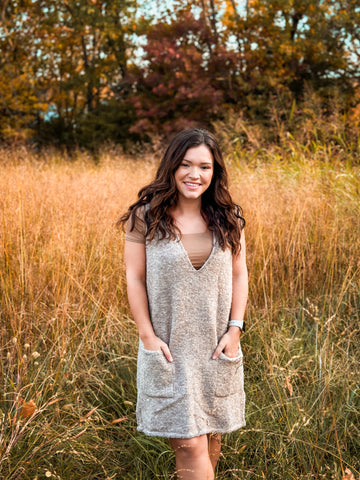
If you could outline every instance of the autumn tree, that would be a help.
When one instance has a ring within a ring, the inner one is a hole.
[[[52,123],[56,129],[61,128],[72,135],[75,140],[87,143],[98,131],[101,140],[103,132],[108,129],[111,122],[110,130],[115,131],[117,120],[116,110],[120,110],[126,87],[124,80],[126,76],[128,59],[132,51],[130,36],[136,26],[133,19],[136,5],[133,0],[61,0],[36,0],[37,17],[42,18],[39,29],[39,33],[42,39],[41,50],[45,63],[46,72],[44,76],[46,87],[52,107]],[[112,121],[108,114],[109,108],[112,112]],[[118,124],[119,133],[123,131]],[[125,113],[121,120],[126,120]],[[42,11],[47,13],[41,17]]]
[[[224,21],[228,28],[229,35],[233,34],[236,39],[242,78],[246,83],[251,85],[255,94],[266,96],[287,89],[298,99],[303,95],[305,85],[309,85],[316,90],[331,88],[335,85],[341,85],[344,90],[351,91],[352,76],[350,72],[348,49],[350,45],[347,30],[341,18],[341,7],[339,3],[331,0],[279,0],[272,2],[261,0],[249,0],[246,15],[240,15],[234,1],[228,1]]]
[[[137,0],[2,0],[0,8],[0,139],[16,139],[35,138],[39,142],[51,141],[58,144],[95,146],[108,139],[122,143],[139,135],[146,137],[178,130],[186,126],[196,125],[211,126],[212,122],[223,118],[228,110],[271,128],[271,111],[284,112],[284,116],[293,118],[294,104],[299,105],[316,96],[320,101],[321,111],[330,112],[335,97],[344,112],[357,103],[359,96],[353,93],[359,84],[360,32],[360,7],[357,0],[247,0],[245,9],[235,0],[189,0],[173,2],[173,10],[163,5],[161,18],[150,12],[145,20],[137,14]]]
[[[209,73],[208,75],[206,56],[209,43],[213,44],[214,40],[211,33],[207,28],[203,18],[196,19],[189,10],[184,10],[177,18],[167,23],[163,21],[151,26],[147,32],[147,42],[144,47],[145,53],[142,64],[133,67],[132,76],[135,92],[131,101],[135,108],[138,119],[131,131],[147,134],[176,131],[187,126],[196,125],[210,125],[212,119],[216,118],[219,106],[223,103],[223,92],[216,88]]]
[[[30,138],[33,134],[32,126],[38,117],[46,111],[48,104],[44,100],[37,75],[39,64],[36,45],[33,41],[36,29],[36,22],[28,13],[32,4],[31,0],[15,1],[3,0],[0,7],[0,132],[0,139],[14,142]]]
[[[358,0],[341,0],[334,3],[337,11],[337,21],[342,34],[343,39],[346,44],[347,57],[352,70],[353,77],[358,81],[360,77],[360,67],[359,69],[360,61],[360,5]]]
[[[128,59],[132,51],[132,37],[136,24],[134,20],[136,9],[136,0],[39,0],[16,2],[5,1],[0,12],[1,30],[0,41],[1,55],[0,66],[3,81],[0,87],[2,129],[8,137],[11,125],[18,125],[20,129],[35,128],[39,137],[53,136],[63,143],[78,141],[86,130],[86,122],[90,121],[100,133],[107,129],[100,123],[109,121],[108,108],[114,113],[122,108],[121,104],[129,84],[123,81],[126,76]],[[120,123],[125,125],[130,105],[126,104]],[[116,124],[116,115],[110,115]],[[118,125],[118,131],[125,133]]]

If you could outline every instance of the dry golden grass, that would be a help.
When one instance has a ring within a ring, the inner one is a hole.
[[[8,162],[1,167],[1,191],[5,192],[2,202],[2,245],[6,277],[2,275],[3,298],[10,326],[6,331],[19,339],[33,334],[32,329],[38,329],[43,322],[56,324],[55,335],[58,328],[65,329],[72,328],[70,319],[73,314],[80,315],[87,310],[88,304],[94,304],[110,320],[118,319],[118,310],[124,300],[123,291],[122,237],[114,228],[114,222],[124,206],[134,199],[143,179],[150,178],[152,165],[142,165],[142,179],[135,161],[120,159],[109,160],[106,156],[100,165],[95,166],[91,160],[85,157],[73,162],[67,162],[60,159],[33,159],[28,157],[20,162]],[[70,338],[65,334],[63,348]]]
[[[137,335],[127,306],[122,255],[123,234],[114,228],[115,220],[135,198],[138,189],[152,178],[157,160],[128,158],[105,151],[97,164],[84,154],[70,160],[53,151],[37,156],[25,150],[1,152],[0,174],[1,240],[0,280],[1,284],[1,364],[2,391],[0,403],[0,472],[3,479],[52,477],[64,479],[122,478],[129,479],[169,478],[173,470],[173,457],[165,440],[147,438],[135,432],[135,367]],[[239,161],[242,152],[228,161],[233,197],[243,206],[247,223],[248,265],[250,274],[249,329],[243,340],[247,359],[248,428],[227,437],[224,448],[225,455],[219,466],[219,478],[252,478],[283,479],[342,478],[347,467],[359,476],[359,410],[358,358],[359,352],[360,186],[358,169],[299,155],[287,160],[274,157],[265,163]]]

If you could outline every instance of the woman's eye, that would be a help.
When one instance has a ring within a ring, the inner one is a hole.
[[[189,165],[185,163],[182,163],[181,166],[186,167],[190,166]]]
[[[210,166],[203,166],[202,168],[203,170],[207,170],[211,168]]]

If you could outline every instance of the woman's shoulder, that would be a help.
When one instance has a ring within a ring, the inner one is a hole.
[[[145,214],[149,207],[149,204],[144,204],[146,205],[141,205],[136,208],[133,213],[135,214],[137,218],[143,221],[145,221]]]
[[[126,225],[125,234],[125,240],[137,243],[145,244],[146,233],[146,229],[145,214],[148,209],[148,204],[145,204],[138,207],[131,212],[129,219]]]

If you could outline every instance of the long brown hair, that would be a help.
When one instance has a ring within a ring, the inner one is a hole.
[[[138,194],[138,200],[130,206],[127,212],[118,220],[117,225],[124,225],[130,219],[130,231],[134,229],[137,210],[142,207],[144,211],[144,219],[146,227],[146,235],[149,241],[153,240],[155,235],[160,239],[166,238],[175,239],[179,231],[169,213],[170,208],[176,205],[178,198],[178,193],[174,176],[175,172],[182,162],[188,149],[202,145],[207,146],[211,152],[214,160],[214,172],[210,186],[203,194],[201,198],[202,202],[201,213],[209,228],[214,234],[221,248],[230,247],[234,255],[240,251],[240,243],[241,231],[245,225],[245,220],[242,215],[242,209],[232,201],[228,188],[228,178],[225,165],[218,142],[213,134],[206,130],[200,129],[186,129],[175,135],[168,146],[158,168],[155,178],[150,184],[142,188]]]

